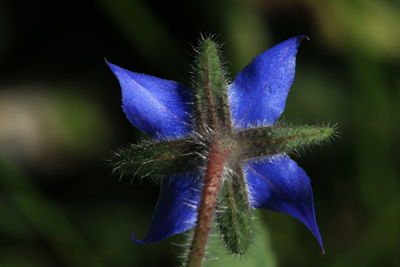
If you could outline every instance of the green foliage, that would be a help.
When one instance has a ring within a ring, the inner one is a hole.
[[[17,168],[15,164],[9,160],[0,153],[0,175],[2,178],[0,182],[0,186],[10,193],[5,196],[10,199],[12,204],[16,209],[18,213],[22,214],[35,230],[42,235],[44,239],[62,259],[67,265],[81,267],[93,264],[100,267],[105,266],[105,262],[100,255],[98,255],[64,215],[60,212],[59,208],[55,206],[47,198],[42,196],[42,193],[22,171]],[[83,258],[79,255],[86,255]]]
[[[255,219],[253,222],[255,231],[254,234],[254,244],[250,245],[246,256],[225,254],[224,245],[219,238],[211,238],[209,249],[210,258],[204,262],[204,267],[241,267],[245,266],[252,267],[274,267],[278,266],[278,260],[273,249],[271,247],[271,236],[265,224],[260,220]]]

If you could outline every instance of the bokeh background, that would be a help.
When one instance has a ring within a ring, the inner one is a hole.
[[[48,0],[30,1],[0,0],[0,267],[66,266],[175,266],[185,237],[178,236],[158,244],[143,246],[132,243],[129,237],[133,229],[140,238],[145,235],[158,194],[158,185],[152,182],[131,183],[129,178],[120,180],[112,175],[106,161],[113,149],[137,141],[142,135],[130,125],[121,110],[120,91],[117,81],[104,63],[104,58],[125,68],[188,84],[193,48],[201,33],[214,33],[223,45],[225,59],[230,62],[231,78],[257,54],[277,43],[297,34],[308,34],[312,40],[303,42],[299,52],[296,79],[289,97],[284,119],[301,123],[338,123],[339,138],[293,156],[312,178],[315,195],[317,215],[327,252],[322,256],[316,241],[303,225],[286,215],[265,211],[259,212],[257,241],[247,257],[226,258],[218,252],[210,254],[222,256],[220,261],[207,261],[208,266],[399,266],[400,258],[400,144],[399,140],[400,128],[400,2],[395,0],[291,0],[161,1],[129,0],[53,1]]]

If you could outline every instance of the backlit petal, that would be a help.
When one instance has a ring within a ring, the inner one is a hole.
[[[182,85],[174,81],[166,80],[143,74],[132,72],[107,62],[109,66],[118,79],[122,89],[122,95],[123,109],[131,123],[136,127],[145,133],[158,140],[178,138],[188,135],[190,131],[190,123],[191,101],[190,90]]]
[[[296,56],[299,45],[301,41],[306,36],[298,36],[287,40],[267,50],[258,56],[236,76],[234,81],[229,88],[229,98],[234,126],[237,129],[243,129],[256,126],[265,126],[272,125],[279,117],[285,109],[286,99],[295,75]]]
[[[143,240],[139,240],[132,236],[133,241],[140,244],[147,244],[157,242],[165,239],[173,235],[184,232],[194,227],[197,219],[197,209],[200,201],[202,184],[198,174],[194,173],[185,173],[183,174],[169,175],[163,179],[160,193],[158,201],[154,211],[150,228],[146,238]]]
[[[316,221],[314,207],[313,194],[309,178],[302,168],[299,167],[296,162],[292,160],[288,157],[283,155],[278,155],[273,157],[249,161],[245,163],[244,168],[249,190],[250,200],[251,207],[267,209],[288,214],[298,219],[308,227],[318,241],[323,251],[324,250],[322,241]]]

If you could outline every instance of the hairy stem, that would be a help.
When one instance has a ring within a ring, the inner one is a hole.
[[[197,222],[189,253],[187,260],[187,267],[200,267],[203,263],[206,251],[206,247],[209,235],[212,229],[212,223],[217,204],[218,195],[221,189],[222,183],[222,177],[225,163],[230,153],[222,147],[218,141],[212,144],[210,150],[204,179],[204,183],[201,202],[198,213]]]

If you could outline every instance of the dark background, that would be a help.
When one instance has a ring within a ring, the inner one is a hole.
[[[321,255],[317,242],[303,225],[288,216],[266,211],[258,211],[259,234],[251,252],[246,257],[206,262],[211,266],[398,266],[400,260],[400,199],[399,161],[400,75],[400,3],[393,0],[298,0],[161,1],[115,0],[79,1],[22,1],[0,0],[0,266],[174,266],[183,249],[171,243],[183,244],[182,235],[154,245],[141,246],[131,242],[129,237],[133,229],[139,238],[145,235],[158,192],[158,185],[149,181],[131,183],[129,178],[119,180],[112,176],[106,161],[113,149],[136,141],[142,135],[131,126],[121,110],[120,91],[117,81],[104,62],[104,58],[127,69],[177,81],[187,84],[193,51],[200,34],[215,33],[223,48],[233,76],[260,52],[294,35],[307,34],[312,40],[303,43],[299,51],[296,79],[288,99],[284,120],[311,124],[338,123],[339,137],[331,142],[293,156],[313,180],[318,221],[327,251],[327,255]]]

